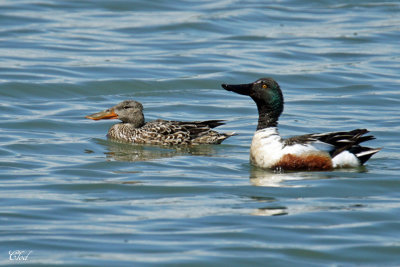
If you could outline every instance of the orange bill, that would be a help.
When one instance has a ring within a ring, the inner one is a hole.
[[[109,119],[118,119],[118,115],[115,113],[113,109],[107,109],[107,110],[96,113],[89,115],[88,115],[84,117],[90,119],[94,120]]]

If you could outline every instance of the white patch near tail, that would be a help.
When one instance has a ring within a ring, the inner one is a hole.
[[[346,150],[347,151],[344,151],[339,154],[332,159],[333,167],[336,168],[356,167],[360,166],[360,162],[355,155]]]

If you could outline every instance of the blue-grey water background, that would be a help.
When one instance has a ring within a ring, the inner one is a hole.
[[[298,0],[276,1],[129,1],[5,0],[0,2],[0,178],[0,264],[4,265],[95,266],[187,265],[194,266],[241,266],[396,266],[400,265],[400,77],[400,3],[396,1],[310,1]],[[285,97],[285,110],[280,120],[280,131],[283,136],[367,127],[377,139],[369,142],[368,146],[384,148],[362,168],[324,172],[274,173],[253,168],[248,161],[249,148],[257,120],[257,110],[250,98],[224,91],[219,84],[250,82],[262,77],[273,77],[281,84]],[[218,128],[221,132],[234,131],[238,134],[220,145],[178,149],[128,145],[108,141],[105,134],[114,121],[89,121],[83,116],[105,109],[125,99],[134,99],[143,103],[147,120],[158,119],[191,120],[224,119],[228,123]],[[9,251],[31,251],[26,261],[10,258]]]

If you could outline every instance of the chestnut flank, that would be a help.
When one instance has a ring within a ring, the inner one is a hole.
[[[332,170],[333,168],[332,161],[330,157],[326,154],[309,154],[300,156],[291,154],[285,154],[272,168],[274,169],[293,170],[323,171]]]

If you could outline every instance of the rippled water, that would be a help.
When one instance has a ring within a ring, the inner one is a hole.
[[[207,265],[330,266],[394,266],[400,264],[400,147],[399,143],[400,121],[400,51],[400,4],[396,1],[244,1],[26,1],[0,2],[0,118],[0,178],[0,264],[9,265],[24,261],[25,265],[130,266],[159,264],[201,266]],[[384,148],[362,168],[329,172],[304,172],[276,174],[252,167],[248,161],[249,147],[257,121],[256,107],[250,99],[224,91],[219,84],[250,82],[264,76],[272,76],[281,84],[285,97],[285,110],[279,124],[283,136],[367,127],[377,138],[368,146]],[[202,120],[209,119],[226,119],[226,125],[219,127],[220,131],[236,131],[239,135],[230,138],[221,145],[179,149],[150,146],[125,145],[108,141],[105,135],[112,121],[88,121],[84,116],[131,98],[144,103],[146,119]],[[18,250],[31,251],[25,261],[10,254]]]

